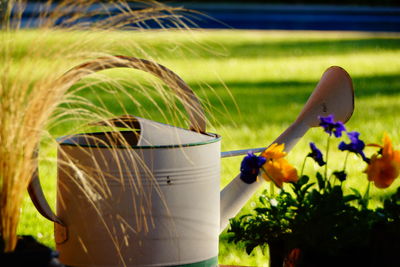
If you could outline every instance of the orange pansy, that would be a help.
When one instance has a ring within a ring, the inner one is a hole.
[[[263,172],[262,176],[265,180],[274,182],[277,186],[281,188],[284,182],[296,182],[298,179],[297,170],[291,165],[289,163],[284,157],[287,153],[283,151],[284,147],[284,144],[278,145],[273,143],[266,151],[262,153],[262,156],[266,158],[266,163],[262,167]]]
[[[390,186],[393,182],[400,174],[400,151],[394,150],[389,136],[385,133],[383,140],[383,148],[381,145],[382,150],[382,154],[376,154],[372,156],[370,162],[365,171],[368,177],[368,181],[373,181],[376,187],[381,188],[386,188]]]
[[[263,152],[262,152],[261,156],[267,159],[275,159],[282,158],[286,156],[286,152],[283,151],[285,146],[284,147],[284,144],[277,145],[279,144],[275,143],[270,146]]]

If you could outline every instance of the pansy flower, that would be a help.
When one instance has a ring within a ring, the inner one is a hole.
[[[351,142],[347,144],[343,142],[340,143],[338,147],[341,151],[349,151],[357,154],[361,156],[364,161],[368,163],[370,161],[369,160],[365,155],[363,151],[363,150],[365,147],[365,145],[363,141],[359,139],[359,137],[360,133],[353,131],[355,132],[348,132],[347,134]]]
[[[248,184],[255,182],[259,173],[259,170],[261,167],[266,161],[267,160],[263,157],[254,155],[251,151],[242,161],[240,170],[241,172],[240,176],[241,180]]]
[[[378,146],[382,150],[375,154],[371,157],[370,162],[365,171],[368,177],[368,181],[373,181],[376,187],[381,188],[386,188],[390,186],[393,182],[399,175],[400,171],[400,152],[393,149],[391,141],[388,135],[385,133],[383,140],[383,146],[377,145],[369,145],[372,146]]]
[[[284,152],[284,144],[277,145],[279,144],[275,143],[274,143],[265,150],[261,155],[262,156],[268,159],[275,159],[282,158],[286,156],[286,152]]]
[[[332,132],[335,136],[336,137],[341,137],[343,131],[346,131],[346,128],[345,128],[343,123],[339,121],[335,122],[334,120],[334,116],[333,115],[329,115],[326,117],[319,116],[320,123],[319,125],[323,128],[327,134],[332,135]]]
[[[323,156],[321,152],[316,146],[313,142],[310,142],[309,146],[310,144],[311,152],[306,156],[312,158],[321,166],[325,165],[327,163],[323,160]]]
[[[262,156],[266,158],[266,162],[262,167],[263,172],[262,177],[267,181],[271,181],[277,186],[281,188],[283,185],[283,183],[292,182],[297,182],[299,178],[298,177],[297,171],[284,157],[286,156],[286,152],[284,152],[284,144],[279,145],[277,144],[273,144],[262,153]]]

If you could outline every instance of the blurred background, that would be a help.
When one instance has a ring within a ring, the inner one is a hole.
[[[398,1],[392,0],[384,0],[380,1],[372,0],[364,1],[358,0],[344,1],[322,1],[318,0],[304,1],[287,0],[277,1],[207,1],[158,1],[171,6],[180,6],[197,11],[205,16],[192,14],[186,18],[191,24],[200,28],[237,29],[264,29],[287,30],[345,30],[368,31],[386,31],[395,32],[400,30],[400,5]],[[23,17],[22,26],[34,27],[39,22],[31,19],[36,16],[39,21],[40,4],[47,1],[28,1],[28,5]],[[131,8],[141,8],[152,1],[143,1],[143,3],[135,3]],[[148,28],[159,28],[158,23],[146,23]],[[110,12],[119,12],[116,8]],[[53,1],[54,5],[59,1]],[[94,20],[99,18],[93,16]]]

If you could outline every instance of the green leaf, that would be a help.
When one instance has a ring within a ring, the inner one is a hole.
[[[246,252],[249,256],[251,253],[257,245],[258,244],[248,244],[246,247]]]
[[[240,215],[239,220],[243,220],[249,217],[253,217],[252,216],[251,214],[245,214],[241,216]],[[237,221],[236,219],[232,219],[230,220]]]
[[[314,185],[315,185],[315,183],[312,183],[305,185],[302,189],[301,191],[304,196],[305,194],[308,190],[310,188]]]
[[[321,190],[325,188],[325,182],[323,177],[321,173],[319,171],[318,173],[317,171],[316,176],[318,183],[319,189]]]
[[[343,195],[343,191],[341,187],[342,186],[337,185],[333,187],[332,190],[332,196],[337,199],[340,200],[342,199]]]
[[[308,183],[309,179],[310,178],[306,175],[302,175],[298,181],[297,183],[300,187]]]
[[[343,199],[343,200],[345,203],[348,202],[356,200],[359,200],[359,197],[355,195],[346,195],[348,196],[344,196]]]
[[[352,190],[355,195],[359,198],[362,198],[362,196],[360,192],[356,189],[354,188],[350,188],[350,190]]]
[[[254,209],[258,214],[265,214],[270,210],[267,208],[262,208],[258,207]]]
[[[269,201],[267,197],[263,194],[259,197],[259,202],[265,206],[269,203]]]

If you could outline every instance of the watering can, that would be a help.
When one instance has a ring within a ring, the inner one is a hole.
[[[143,118],[127,115],[95,123],[99,125],[127,128],[131,131],[111,131],[71,135],[58,138],[58,173],[56,214],[52,211],[44,196],[38,177],[38,171],[34,174],[28,191],[35,206],[42,215],[55,223],[55,236],[56,248],[60,255],[60,262],[70,266],[217,266],[219,234],[260,186],[262,182],[246,183],[238,176],[220,192],[220,158],[245,154],[249,151],[262,152],[265,148],[220,152],[221,136],[206,132],[206,120],[200,103],[189,86],[173,72],[157,63],[131,57],[118,56],[97,59],[75,67],[60,79],[71,85],[84,76],[100,70],[119,67],[139,69],[151,73],[165,82],[177,95],[182,102],[190,120],[189,130],[156,122]],[[294,123],[272,143],[285,143],[285,151],[289,151],[310,127],[319,126],[318,115],[334,114],[336,119],[345,122],[351,117],[354,107],[354,95],[350,76],[341,67],[330,67],[326,71]]]

